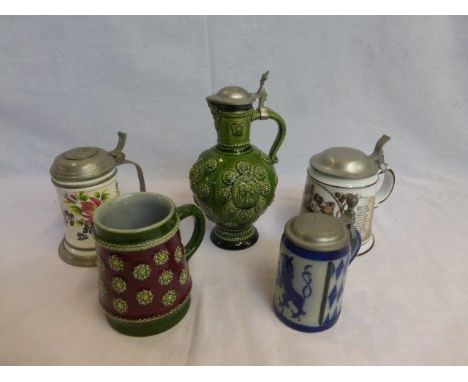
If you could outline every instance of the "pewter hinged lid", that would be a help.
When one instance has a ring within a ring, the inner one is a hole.
[[[306,249],[321,252],[338,250],[344,248],[350,240],[349,230],[341,220],[332,216],[316,213],[307,212],[299,215],[291,219],[286,223],[285,230],[286,236],[295,244]]]
[[[310,166],[321,173],[338,178],[351,179],[362,179],[371,177],[377,175],[381,170],[385,172],[387,168],[384,161],[383,146],[391,138],[384,134],[378,141],[372,154],[368,155],[357,149],[346,147],[334,147],[327,149],[321,153],[314,155],[310,160]]]
[[[241,87],[237,86],[228,86],[221,89],[215,94],[211,95],[206,98],[209,102],[223,105],[242,106],[254,104],[255,100],[265,94],[263,86],[268,77],[268,71],[262,75],[260,82],[260,87],[256,93],[250,93],[245,89]],[[264,98],[266,99],[266,95]]]
[[[110,152],[100,148],[94,147],[80,147],[69,150],[57,156],[54,161],[50,169],[50,173],[53,179],[57,181],[68,182],[78,182],[87,181],[99,178],[112,171],[120,161],[125,159],[125,155],[122,151],[125,144],[126,134],[122,132],[118,132],[119,140],[117,146]]]

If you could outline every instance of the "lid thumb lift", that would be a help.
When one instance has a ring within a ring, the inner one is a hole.
[[[384,156],[383,147],[391,138],[388,136],[384,134],[377,142],[376,144],[373,153],[369,156],[377,162],[379,167],[382,171],[382,172],[386,172],[388,168],[387,169],[387,165],[384,160]]]
[[[260,81],[260,85],[257,91],[253,96],[259,100],[258,107],[258,109],[260,113],[260,119],[269,119],[268,110],[264,105],[265,101],[267,100],[268,94],[265,88],[264,89],[264,85],[267,79],[268,79],[269,71],[265,71],[267,72],[263,73]]]
[[[125,159],[125,154],[123,153],[123,149],[125,145],[127,136],[127,134],[123,132],[119,131],[118,134],[118,138],[119,136],[118,142],[115,148],[109,152],[115,159],[117,163],[122,163]]]

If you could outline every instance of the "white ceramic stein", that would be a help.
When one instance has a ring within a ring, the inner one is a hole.
[[[371,155],[367,155],[359,150],[347,147],[333,147],[313,156],[310,160],[305,188],[303,196],[301,212],[307,211],[340,217],[346,208],[346,197],[350,194],[356,195],[359,199],[356,209],[356,220],[355,227],[360,232],[362,243],[358,255],[366,253],[373,247],[375,241],[372,231],[373,210],[384,202],[389,196],[393,190],[395,179],[395,174],[384,161],[383,146],[391,138],[384,134],[376,144],[374,151]],[[380,187],[378,188],[380,178],[382,181]]]
[[[145,184],[142,170],[140,166],[134,162],[125,159],[125,155],[122,151],[126,140],[126,133],[118,132],[119,140],[117,146],[109,152],[97,147],[80,147],[69,150],[56,157],[50,169],[51,179],[56,189],[65,224],[65,230],[64,237],[59,246],[59,255],[66,263],[77,266],[95,266],[97,257],[95,247],[95,243],[92,232],[92,216],[95,209],[104,202],[118,195],[119,191],[117,180],[117,166],[126,163],[130,163],[136,166],[141,191],[145,191]]]
[[[289,220],[286,224],[281,241],[277,275],[273,301],[274,310],[278,318],[286,325],[296,330],[307,332],[318,332],[331,328],[337,321],[340,316],[347,271],[349,266],[357,254],[360,247],[360,236],[353,225],[355,220],[354,208],[359,200],[355,195],[347,195],[347,202],[348,206],[342,217],[338,218],[322,214],[308,213],[303,213]]]

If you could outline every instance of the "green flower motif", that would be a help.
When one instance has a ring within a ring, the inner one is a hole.
[[[124,264],[122,260],[116,255],[112,255],[109,259],[109,265],[111,269],[117,272],[122,271],[124,268]]]
[[[114,277],[111,282],[112,288],[118,293],[123,293],[127,289],[127,285],[125,281],[120,277]]]
[[[169,285],[171,282],[173,278],[173,272],[169,270],[165,270],[159,277],[159,283],[162,285]]]
[[[227,170],[223,173],[222,178],[223,182],[228,185],[232,184],[234,181],[236,177],[236,173],[234,171],[230,170]]]
[[[198,183],[201,176],[201,172],[200,168],[202,164],[202,163],[201,159],[194,164],[189,173],[189,177],[192,184],[196,184]]]
[[[269,183],[267,182],[260,182],[258,185],[260,192],[262,196],[267,197],[269,194],[271,190],[271,187]]]
[[[225,212],[230,215],[234,215],[237,211],[238,210],[237,208],[231,200],[225,207]]]
[[[236,167],[237,171],[241,174],[247,174],[249,173],[251,169],[251,165],[246,161],[239,161],[238,163],[237,161]]]
[[[176,300],[177,296],[177,295],[175,290],[169,290],[162,298],[162,302],[164,306],[168,306],[173,305]]]
[[[205,170],[207,173],[211,173],[216,170],[217,164],[217,163],[215,159],[210,159],[206,162],[205,166]]]
[[[128,306],[127,302],[123,299],[121,298],[114,298],[113,301],[113,306],[115,310],[119,313],[124,313],[128,310]]]
[[[143,290],[139,292],[138,292],[136,296],[137,302],[141,305],[146,305],[150,304],[153,300],[153,293],[149,290]]]
[[[254,219],[256,215],[253,207],[252,209],[244,210],[239,210],[239,216],[240,220],[246,221],[250,221]]]
[[[177,246],[175,250],[175,261],[178,263],[182,260],[184,256],[184,252],[181,246]]]
[[[186,269],[183,269],[179,276],[179,282],[181,285],[185,285],[188,279],[188,273]]]
[[[260,197],[255,208],[256,208],[256,211],[259,212],[265,210],[267,206],[267,203],[264,197]]]
[[[210,192],[209,186],[205,184],[200,184],[198,188],[198,191],[200,198],[205,199],[209,196]]]
[[[98,285],[99,293],[102,295],[106,295],[107,293],[107,289],[105,285],[102,280],[98,280]]]
[[[154,257],[154,261],[156,265],[162,265],[166,263],[169,259],[169,252],[165,249],[163,249],[155,253]]]
[[[266,172],[264,168],[259,166],[255,166],[253,169],[253,175],[259,180],[264,180],[266,176]]]
[[[223,201],[225,202],[229,200],[231,196],[231,191],[229,187],[224,187],[219,190],[219,198]]]
[[[139,264],[135,266],[133,270],[133,274],[134,278],[141,281],[145,280],[150,276],[151,270],[150,266],[147,264]]]

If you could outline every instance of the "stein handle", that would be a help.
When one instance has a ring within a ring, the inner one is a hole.
[[[125,154],[122,151],[125,145],[127,134],[123,132],[119,131],[117,136],[119,137],[118,142],[116,146],[113,150],[109,152],[115,159],[116,163],[116,167],[117,166],[128,163],[133,164],[136,168],[139,182],[140,190],[142,192],[146,191],[145,181],[142,169],[138,164],[125,158]]]
[[[360,249],[361,245],[361,236],[359,232],[353,226],[350,227],[351,247],[351,254],[350,263],[354,260],[358,253]]]
[[[125,159],[122,159],[117,162],[117,166],[124,164],[132,164],[136,167],[139,183],[140,191],[144,192],[146,189],[144,177],[142,169],[136,162],[131,161],[124,158]]]
[[[348,194],[346,200],[347,208],[343,214],[340,219],[346,226],[349,232],[351,245],[350,254],[350,259],[349,263],[351,263],[354,259],[358,253],[361,246],[361,235],[355,227],[356,215],[354,210],[358,203],[359,199],[356,195]]]
[[[194,229],[190,239],[185,247],[185,256],[188,261],[191,257],[199,247],[204,237],[205,229],[205,220],[204,216],[202,212],[199,208],[192,204],[187,204],[177,207],[176,208],[176,213],[179,219],[182,220],[192,215],[195,219]]]
[[[278,127],[278,132],[275,140],[270,150],[269,155],[270,159],[274,164],[278,162],[277,153],[285,137],[286,133],[286,126],[285,122],[281,116],[269,108],[265,107],[260,107],[259,109],[255,110],[252,121],[259,119],[263,120],[268,119],[273,119],[277,123]]]
[[[395,174],[393,170],[389,168],[383,173],[385,175],[384,176],[382,184],[380,188],[377,192],[375,198],[375,204],[374,208],[376,208],[380,206],[384,201],[388,199],[394,188],[395,182]]]

